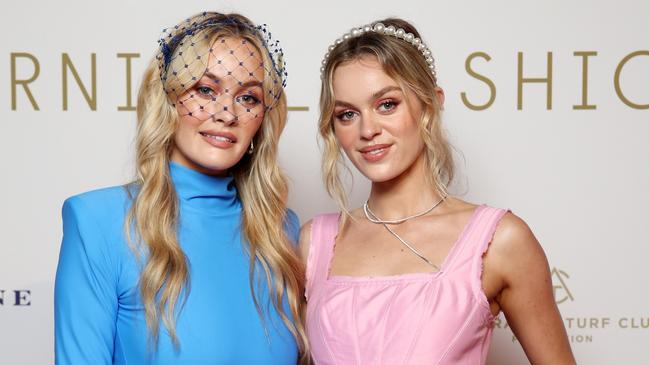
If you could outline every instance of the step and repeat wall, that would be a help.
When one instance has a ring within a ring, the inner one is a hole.
[[[443,120],[454,147],[459,174],[451,190],[468,201],[510,208],[529,223],[548,255],[556,298],[575,354],[581,365],[649,364],[649,84],[649,1],[469,1],[447,2],[413,1],[184,1],[23,1],[6,3],[0,15],[0,143],[2,208],[0,212],[0,362],[10,364],[47,364],[53,362],[53,285],[61,236],[61,205],[66,197],[87,190],[128,182],[133,175],[135,98],[144,67],[154,53],[161,30],[199,11],[241,12],[257,22],[269,24],[273,37],[281,40],[288,62],[289,121],[281,141],[281,161],[291,181],[290,204],[304,222],[319,212],[337,210],[319,179],[320,150],[316,139],[321,60],[328,45],[351,28],[388,16],[400,16],[415,23],[435,55],[440,83],[447,94]],[[490,365],[515,365],[529,363],[502,315],[497,322],[489,360]],[[351,204],[358,206],[367,196],[370,186],[361,175],[352,175]]]

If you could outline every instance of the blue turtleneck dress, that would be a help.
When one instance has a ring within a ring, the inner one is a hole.
[[[131,203],[125,187],[113,187],[77,195],[66,200],[63,207],[63,238],[55,283],[55,362],[60,365],[75,364],[92,365],[115,364],[141,365],[150,364],[189,364],[193,365],[216,364],[296,364],[297,350],[295,341],[270,302],[263,269],[258,268],[256,291],[263,309],[264,321],[260,317],[254,304],[249,285],[249,259],[240,226],[242,208],[232,178],[209,176],[170,162],[170,171],[179,201],[179,217],[178,238],[189,263],[190,289],[186,302],[177,312],[176,329],[181,346],[175,349],[168,334],[161,324],[158,347],[148,347],[148,334],[138,286],[141,265],[126,241],[124,233],[124,220]],[[299,231],[299,223],[295,214],[289,210],[285,227],[290,238],[297,242]]]

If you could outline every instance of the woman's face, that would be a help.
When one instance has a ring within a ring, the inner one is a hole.
[[[391,180],[399,176],[419,161],[423,161],[424,144],[417,124],[422,111],[422,104],[413,92],[401,89],[395,81],[384,72],[375,56],[366,56],[338,66],[333,75],[333,88],[335,99],[333,122],[335,135],[340,145],[350,160],[360,172],[373,182],[383,182]],[[406,95],[411,103],[410,108],[406,102]]]
[[[211,47],[206,71],[191,88],[179,96],[175,104],[179,115],[179,122],[174,137],[174,145],[171,157],[173,161],[196,170],[213,175],[223,175],[240,161],[249,148],[253,137],[259,129],[265,113],[263,88],[264,70],[262,57],[254,46],[241,38],[226,37],[217,39]]]

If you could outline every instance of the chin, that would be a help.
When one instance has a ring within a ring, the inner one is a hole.
[[[205,158],[205,156],[201,156],[200,158],[192,159],[193,164],[199,168],[201,172],[212,175],[220,175],[226,173],[234,166],[235,166],[238,161],[234,156],[215,156],[211,158]]]
[[[386,182],[392,180],[400,175],[404,171],[397,170],[388,166],[360,166],[356,165],[357,169],[369,180],[374,183],[379,183]]]

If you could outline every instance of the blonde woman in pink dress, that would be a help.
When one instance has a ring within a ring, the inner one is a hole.
[[[323,174],[327,190],[341,205],[343,213],[318,215],[302,227],[301,250],[307,265],[307,331],[315,364],[365,364],[369,365],[424,364],[485,364],[495,318],[502,310],[531,363],[554,365],[575,363],[560,314],[554,301],[547,259],[540,245],[524,221],[506,210],[469,203],[448,195],[447,186],[454,174],[450,149],[439,122],[445,94],[438,85],[432,55],[413,26],[402,19],[387,19],[352,30],[329,48],[322,69],[321,112],[319,130],[324,143]],[[361,173],[371,181],[371,193],[363,207],[347,209],[338,169],[342,159],[341,149]]]

